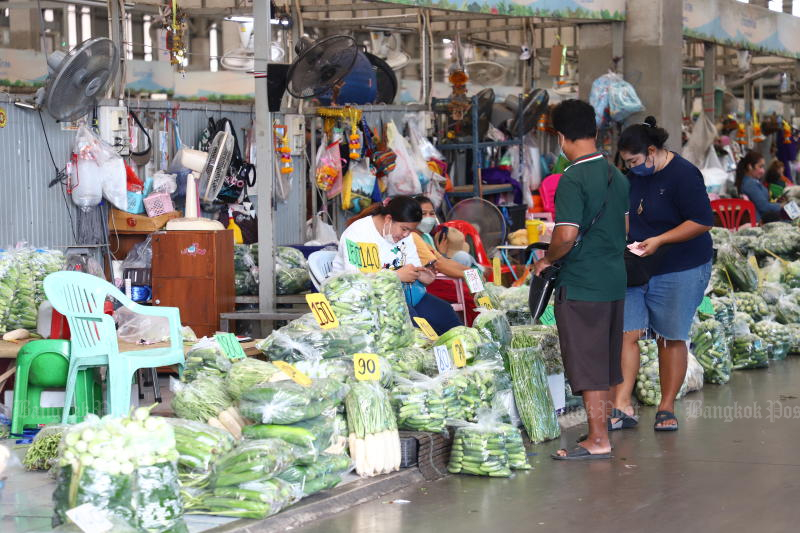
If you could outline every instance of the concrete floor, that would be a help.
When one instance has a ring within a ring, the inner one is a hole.
[[[507,480],[457,476],[403,490],[295,531],[301,533],[408,533],[574,531],[586,528],[594,533],[642,531],[649,533],[700,531],[756,532],[763,533],[799,531],[800,458],[795,441],[800,434],[800,356],[773,363],[769,369],[736,372],[727,386],[706,385],[702,392],[692,393],[679,403],[680,431],[656,434],[651,427],[656,408],[642,408],[640,427],[613,434],[614,457],[611,461],[555,462],[548,455],[560,446],[571,445],[586,426],[568,429],[558,441],[536,446],[531,450],[533,469]]]

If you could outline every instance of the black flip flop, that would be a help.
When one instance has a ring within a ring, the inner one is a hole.
[[[622,411],[615,408],[613,408],[607,421],[608,430],[609,432],[624,429],[628,429],[636,427],[638,424],[638,417],[629,415]],[[579,443],[585,441],[589,435],[584,434],[579,436],[577,442]],[[611,418],[616,418],[619,420],[615,423],[612,423]]]
[[[612,455],[610,453],[600,454],[593,454],[588,450],[581,446],[577,446],[571,450],[564,456],[558,455],[557,453],[551,454],[551,458],[555,460],[569,461],[576,460],[612,459]]]
[[[673,413],[669,411],[657,411],[655,418],[654,431],[677,431],[678,429],[677,419]],[[676,424],[674,425],[660,426],[658,425],[670,420],[675,420]]]

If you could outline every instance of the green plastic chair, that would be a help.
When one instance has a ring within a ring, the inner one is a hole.
[[[45,389],[64,389],[67,383],[69,362],[70,341],[54,339],[52,340],[36,340],[26,343],[17,354],[11,432],[18,435],[26,428],[59,423],[63,418],[63,409],[56,407],[41,407],[41,395]],[[102,407],[102,388],[91,370],[84,370],[77,373],[75,388],[75,409],[73,414],[67,413],[68,421],[73,424],[82,421],[88,413],[99,414]]]
[[[134,373],[141,368],[155,368],[163,366],[177,365],[181,375],[185,361],[181,332],[179,309],[172,307],[150,307],[137,304],[108,282],[95,276],[79,272],[62,271],[47,275],[44,281],[44,288],[47,298],[56,310],[67,318],[71,333],[69,369],[65,400],[65,405],[71,405],[78,372],[88,367],[108,366],[106,391],[107,401],[107,413],[116,416],[126,416],[130,410],[131,383]],[[169,322],[170,346],[166,348],[157,348],[120,352],[115,324],[112,317],[104,313],[104,303],[109,295],[131,311],[141,315],[167,318]]]

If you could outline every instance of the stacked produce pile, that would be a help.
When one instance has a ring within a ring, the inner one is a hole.
[[[656,406],[661,402],[661,392],[657,341],[653,339],[643,339],[638,341],[640,352],[640,365],[634,390],[637,398],[643,405]],[[689,353],[689,360],[686,378],[678,393],[677,398],[681,398],[689,392],[702,389],[704,369],[697,361],[693,355]]]
[[[38,307],[44,299],[43,280],[48,274],[64,269],[66,262],[64,254],[56,250],[36,249],[21,247],[8,251],[0,251],[0,332],[23,328],[32,332],[36,330]]]
[[[275,250],[275,274],[276,294],[283,295],[299,294],[312,288],[306,260],[303,253],[295,248],[284,246],[278,246]],[[237,244],[234,248],[234,274],[236,295],[257,295],[259,286],[258,244],[247,245]]]
[[[375,351],[373,338],[365,331],[350,325],[341,324],[338,328],[330,329],[322,329],[314,318],[312,314],[308,313],[273,332],[265,339],[256,343],[256,348],[269,355],[272,360],[280,360],[293,363],[300,361],[336,358],[351,355],[355,353],[371,353]]]
[[[485,295],[489,297],[493,307],[498,310],[505,311],[509,322],[513,325],[526,325],[532,322],[528,303],[529,287],[526,285],[508,288],[490,283],[485,284]]]

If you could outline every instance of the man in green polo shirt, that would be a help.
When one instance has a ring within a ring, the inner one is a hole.
[[[592,106],[579,100],[566,100],[555,107],[551,115],[563,152],[571,162],[560,179],[555,198],[555,227],[548,252],[535,266],[536,275],[555,262],[560,262],[561,269],[555,294],[555,312],[565,369],[573,391],[582,393],[589,426],[589,435],[572,450],[560,450],[552,456],[558,460],[573,460],[610,458],[611,446],[608,435],[607,419],[610,403],[609,388],[622,382],[621,354],[626,276],[624,253],[626,244],[629,186],[626,178],[597,150],[595,112]]]

